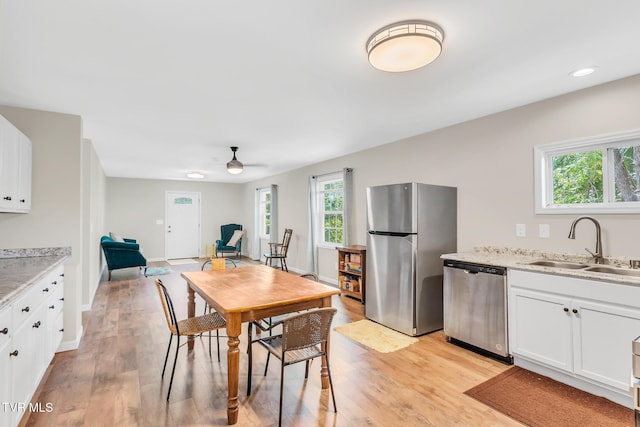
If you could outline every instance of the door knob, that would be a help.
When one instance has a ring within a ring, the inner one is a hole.
[[[578,310],[577,309],[573,309],[572,311],[574,314],[578,314]]]
[[[566,307],[563,308],[564,312],[569,312],[569,309]]]

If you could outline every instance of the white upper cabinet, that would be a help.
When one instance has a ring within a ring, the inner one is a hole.
[[[5,118],[0,115],[0,212],[28,212],[31,207],[31,174],[32,150],[31,141]]]

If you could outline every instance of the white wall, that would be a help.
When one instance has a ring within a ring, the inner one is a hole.
[[[294,228],[288,262],[292,269],[303,271],[308,268],[306,250],[308,238],[307,205],[308,176],[340,171],[343,167],[354,167],[354,194],[355,204],[353,243],[365,244],[365,189],[369,185],[414,181],[459,187],[458,250],[467,251],[480,244],[583,253],[583,247],[594,247],[594,233],[588,223],[579,224],[575,241],[566,238],[573,215],[535,215],[533,207],[533,145],[640,128],[640,75],[629,78],[544,101],[321,163],[247,184],[220,184],[195,182],[105,178],[91,143],[82,139],[82,124],[79,116],[0,106],[0,112],[32,140],[33,146],[33,204],[30,214],[0,214],[0,248],[21,248],[71,246],[73,255],[65,265],[65,342],[78,341],[81,331],[80,308],[90,305],[101,270],[99,236],[110,231],[140,239],[148,259],[164,258],[164,226],[155,224],[155,219],[164,219],[165,190],[202,192],[202,247],[218,238],[220,224],[241,222],[250,237],[253,231],[254,189],[269,184],[278,184],[280,239],[284,228]],[[640,257],[640,215],[596,215],[603,227],[604,255]],[[334,250],[320,250],[320,273],[323,278],[336,279],[336,254]],[[551,239],[537,238],[537,226],[542,223],[550,224]],[[515,223],[527,224],[527,238],[515,237]],[[251,254],[251,237],[243,242],[243,254]]]
[[[106,201],[106,224],[103,234],[114,233],[124,237],[135,238],[143,249],[144,256],[149,260],[165,259],[165,241],[166,225],[155,224],[157,219],[165,221],[165,191],[201,192],[202,239],[201,253],[204,257],[206,244],[214,244],[216,239],[220,239],[220,225],[230,223],[248,224],[242,222],[245,217],[244,209],[253,209],[251,204],[245,206],[242,199],[243,195],[242,186],[238,184],[224,184],[199,182],[116,178],[107,178]],[[243,242],[242,252],[246,254],[246,237]]]
[[[86,254],[85,261],[82,271],[83,278],[82,293],[82,307],[83,311],[90,310],[100,279],[103,268],[103,257],[99,242],[105,228],[105,210],[106,178],[96,152],[91,141],[86,139],[82,142],[82,153],[83,163],[82,167],[83,181],[82,189],[83,195],[83,228],[83,240]]]
[[[594,229],[587,223],[579,224],[575,241],[567,238],[569,227],[576,215],[534,215],[533,146],[540,144],[640,128],[640,75],[529,105],[317,164],[245,185],[244,203],[253,207],[253,190],[270,183],[278,185],[280,235],[285,227],[294,228],[294,234],[288,263],[293,269],[306,269],[307,221],[307,181],[309,175],[338,171],[345,167],[353,167],[355,210],[353,243],[366,244],[365,192],[366,186],[413,181],[458,187],[458,251],[468,251],[477,245],[489,245],[584,253],[583,247],[594,249]],[[640,257],[640,215],[594,215],[603,225],[603,244],[605,255]],[[336,251],[320,250],[320,274],[324,277],[335,278]],[[538,225],[542,223],[550,225],[551,238],[538,238]],[[527,237],[515,237],[515,223],[527,224]],[[246,209],[245,223],[252,224],[251,209]]]
[[[63,346],[70,347],[80,340],[82,329],[80,311],[82,296],[82,269],[84,265],[83,242],[81,238],[83,225],[81,184],[82,180],[82,156],[81,152],[82,134],[82,125],[80,116],[47,112],[4,106],[0,106],[0,113],[32,140],[32,208],[28,214],[0,214],[0,245],[5,248],[71,247],[72,255],[64,265],[65,271],[65,298]]]

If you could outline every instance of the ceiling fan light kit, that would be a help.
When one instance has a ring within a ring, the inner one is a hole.
[[[440,27],[428,21],[416,20],[408,20],[391,24],[376,31],[368,40],[366,44],[368,59],[372,66],[380,70],[390,72],[405,72],[420,68],[434,61],[441,54],[444,34]]]
[[[227,172],[231,174],[239,174],[243,172],[243,165],[236,157],[236,152],[238,149],[238,147],[230,147],[233,153],[233,157],[232,160],[227,163]]]

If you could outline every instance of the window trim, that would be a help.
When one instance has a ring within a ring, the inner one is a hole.
[[[317,219],[316,230],[318,238],[316,243],[317,247],[322,248],[335,249],[336,245],[341,245],[344,243],[328,242],[324,241],[324,208],[322,202],[322,194],[325,192],[321,189],[325,183],[335,181],[342,181],[343,185],[342,195],[343,193],[343,207],[342,211],[343,219],[343,240],[344,238],[344,228],[345,224],[344,219],[345,212],[344,211],[344,177],[342,172],[336,172],[316,177],[316,182],[316,217]]]
[[[627,131],[611,134],[539,145],[534,147],[534,201],[536,214],[625,214],[640,213],[640,202],[609,202],[609,195],[615,191],[615,183],[610,180],[611,159],[608,159],[606,148],[621,146],[627,141],[640,140],[640,129]],[[553,189],[551,156],[595,150],[604,149],[602,161],[603,173],[603,203],[576,204],[566,205],[554,205],[552,201]]]
[[[271,194],[271,187],[266,187],[259,190],[258,200],[259,204],[259,235],[260,239],[270,239],[270,233],[266,235],[266,199],[262,197],[267,195],[265,194]],[[269,216],[271,217],[271,212],[269,212]]]

